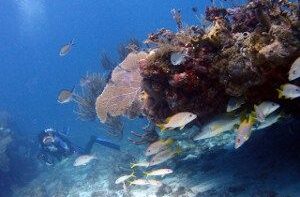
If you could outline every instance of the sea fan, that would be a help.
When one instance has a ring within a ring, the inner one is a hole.
[[[147,56],[145,52],[140,52],[138,53],[130,53],[121,64],[113,70],[111,79],[108,83],[104,89],[102,93],[97,99],[96,104],[96,108],[97,114],[102,123],[106,123],[108,115],[115,116],[125,115],[126,111],[130,109],[134,102],[138,100],[138,97],[141,90],[141,77],[139,71],[139,61]]]
[[[106,84],[107,78],[107,77],[98,73],[88,73],[80,80],[81,92],[82,93],[74,93],[73,97],[73,101],[77,104],[77,108],[75,112],[81,120],[88,121],[93,121],[96,117],[95,103],[97,98],[102,92]]]

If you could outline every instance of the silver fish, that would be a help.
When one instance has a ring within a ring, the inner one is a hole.
[[[280,98],[284,97],[288,99],[294,99],[300,97],[300,87],[296,85],[292,84],[288,84],[290,83],[286,84],[285,84],[280,87],[280,89],[278,89],[279,95],[278,97]]]
[[[211,121],[203,126],[201,129],[200,133],[196,135],[193,139],[196,140],[200,140],[210,138],[218,135],[226,131],[229,131],[234,129],[235,125],[238,125],[240,121],[240,116],[233,116],[225,114],[215,118]]]
[[[173,129],[180,128],[181,131],[185,126],[186,125],[191,122],[198,117],[197,116],[197,115],[190,112],[180,112],[166,119],[166,123],[156,125],[163,131],[167,129]]]
[[[149,161],[149,166],[154,166],[162,163],[174,157],[178,154],[182,152],[180,148],[178,148],[175,150],[174,150],[171,148],[165,150],[161,152],[160,152],[151,158],[150,163]]]
[[[231,97],[228,102],[227,108],[227,112],[230,112],[235,110],[239,108],[244,104],[245,104],[245,100],[241,98]]]
[[[260,105],[255,105],[254,108],[255,109],[256,117],[258,121],[263,122],[268,115],[269,115],[278,109],[280,106],[279,104],[269,101],[265,101],[259,104]]]
[[[177,66],[183,64],[186,60],[186,55],[185,55],[181,52],[174,52],[172,53],[171,54],[170,60],[172,64],[172,65]]]
[[[252,128],[255,123],[255,118],[251,115],[250,114],[249,118],[243,120],[240,125],[237,131],[236,139],[235,140],[235,149],[236,149],[242,146],[250,137],[252,132]]]
[[[296,79],[300,77],[300,57],[298,57],[292,65],[289,71],[289,78],[288,76],[289,81],[295,80]]]
[[[60,56],[64,56],[68,54],[71,50],[72,46],[74,46],[75,42],[74,44],[74,39],[72,39],[69,43],[62,46],[59,53]]]
[[[86,165],[91,161],[95,159],[97,159],[97,157],[93,155],[82,155],[80,156],[74,161],[73,166],[77,167],[79,166]]]
[[[57,99],[58,102],[62,104],[70,102],[72,99],[74,88],[73,86],[73,89],[71,91],[69,90],[64,89],[59,92]]]

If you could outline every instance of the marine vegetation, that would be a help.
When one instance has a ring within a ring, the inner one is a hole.
[[[95,103],[98,96],[99,95],[100,95],[104,88],[108,80],[108,76],[99,74],[100,73],[87,73],[86,76],[82,77],[80,81],[81,93],[73,93],[73,101],[77,104],[77,108],[75,112],[81,120],[86,121],[91,121],[95,120],[96,116],[96,112]],[[112,117],[110,116],[105,124],[108,128],[107,127],[106,131],[113,136],[121,136],[123,132],[123,124],[120,117]]]
[[[117,49],[119,56],[119,61],[122,62],[130,52],[137,51],[139,51],[141,49],[142,45],[142,43],[137,39],[133,37],[134,38],[132,38],[125,42],[120,44],[119,45]]]
[[[74,93],[73,95],[73,99],[76,104],[77,104],[77,108],[75,112],[81,120],[91,121],[95,119],[96,115],[95,107],[95,103],[96,99],[98,96],[103,90],[105,86],[107,80],[106,76],[102,76],[101,74],[97,73],[87,73],[86,76],[82,77],[80,81],[81,93]]]

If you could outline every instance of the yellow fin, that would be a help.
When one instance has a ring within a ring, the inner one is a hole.
[[[284,95],[282,90],[281,89],[277,89],[278,93],[278,97],[279,99],[283,97]]]
[[[160,129],[161,131],[165,131],[166,129],[164,125],[166,124],[162,123],[161,124],[157,124],[157,125]]]
[[[147,179],[149,175],[149,173],[148,172],[143,172],[144,176],[146,176]]]
[[[214,124],[211,128],[213,133],[214,132],[216,131],[214,130],[217,130],[221,128],[222,126],[219,124]]]
[[[181,154],[183,152],[180,146],[177,146],[175,151],[177,155],[178,154]]]
[[[130,177],[136,177],[135,174],[134,170],[130,175]]]
[[[134,163],[129,164],[132,166],[130,167],[131,169],[136,167],[138,165]]]
[[[174,140],[170,138],[169,138],[163,143],[166,143],[164,144],[168,146],[173,144],[174,142]]]
[[[248,122],[253,125],[256,121],[256,119],[255,114],[251,112],[249,115]]]
[[[167,118],[166,118],[165,122],[166,124],[169,123],[170,120],[172,116],[171,116]]]

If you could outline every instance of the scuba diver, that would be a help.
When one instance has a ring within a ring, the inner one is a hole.
[[[120,150],[120,146],[113,143],[107,140],[105,140],[95,136],[92,136],[86,145],[85,148],[82,148],[69,141],[65,135],[59,132],[58,132],[51,128],[43,130],[38,136],[38,138],[39,144],[41,149],[38,155],[38,159],[39,159],[43,161],[48,165],[54,165],[56,161],[60,161],[64,158],[66,158],[74,154],[78,154],[81,155],[86,154],[90,154],[92,148],[95,142],[102,145],[116,150]]]

